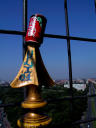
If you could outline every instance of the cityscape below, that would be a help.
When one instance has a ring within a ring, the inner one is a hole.
[[[95,95],[96,93],[96,78],[91,78],[89,79],[74,79],[72,82],[74,93],[80,95],[88,96]],[[43,94],[48,95],[48,100],[50,96],[53,96],[53,100],[55,95],[57,99],[57,97],[60,98],[65,97],[65,95],[69,95],[68,90],[70,90],[70,84],[68,79],[64,79],[62,80],[54,80],[55,84],[56,83],[52,89],[50,87],[49,91],[48,88],[42,88],[43,92]],[[94,97],[92,100],[85,98],[87,99],[82,99],[80,102],[78,99],[78,103],[75,105],[81,110],[76,109],[75,111],[78,111],[78,114],[76,116],[76,120],[78,120],[78,115],[79,113],[83,112],[82,113],[79,118],[82,120],[83,119],[90,119],[90,115],[93,116],[95,116],[96,114],[95,107],[96,109],[96,100]],[[4,105],[4,101],[7,101],[9,104],[12,99],[15,103],[17,98],[15,100],[15,97],[11,97],[10,98],[11,92],[13,96],[13,93],[14,91],[16,94],[16,97],[19,96],[20,96],[20,89],[19,92],[19,93],[18,92],[18,89],[14,90],[13,88],[13,92],[12,91],[12,88],[10,86],[10,82],[4,81],[5,80],[0,80],[0,86],[1,90],[4,89],[2,90],[0,95],[1,95],[0,103],[2,106],[2,102]],[[10,110],[9,112],[5,110],[3,106],[0,110],[0,127],[3,128],[11,128],[13,126],[12,121],[12,120],[10,121],[10,115],[11,111],[13,114],[13,109],[12,111]],[[96,122],[94,120],[93,124],[92,122],[80,125],[80,128],[88,128],[86,127],[94,128]],[[60,111],[56,109],[56,114],[60,113]],[[64,100],[65,106],[69,104],[65,101]],[[64,112],[62,114],[65,112],[67,112],[64,107]],[[53,119],[54,121],[55,116],[54,114]],[[14,124],[14,128],[15,128],[16,124]],[[59,104],[54,104],[54,106],[57,105]],[[78,104],[82,104],[81,106]],[[81,109],[83,106],[83,110]],[[19,110],[21,108],[16,109]],[[17,96],[17,92],[19,94],[19,95],[18,94]],[[44,87],[44,86],[45,85],[41,86]],[[6,93],[7,95],[4,94]],[[4,100],[3,98],[4,95]],[[14,109],[15,111],[15,108],[13,108]],[[59,96],[61,97],[58,97]],[[50,112],[51,114],[51,111]],[[15,120],[16,122],[16,119]],[[56,122],[55,123],[56,125]]]
[[[89,81],[95,84],[96,84],[96,78],[91,78],[89,79],[74,79],[72,83],[73,87],[74,88],[78,90],[80,90],[84,91],[86,88],[86,83],[87,85]],[[68,79],[63,79],[65,80],[54,80],[56,84],[56,85],[65,87],[66,88],[70,88],[70,84]],[[5,80],[0,80],[0,86],[2,87],[6,86],[4,87],[10,86],[10,82],[4,81]]]

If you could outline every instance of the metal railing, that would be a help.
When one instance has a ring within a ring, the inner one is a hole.
[[[61,102],[65,100],[70,100],[71,104],[73,103],[73,100],[85,98],[89,98],[96,97],[96,95],[92,95],[78,96],[74,96],[73,92],[72,79],[72,68],[71,55],[70,40],[76,40],[83,41],[92,42],[96,42],[96,39],[87,38],[77,37],[70,36],[69,28],[68,19],[67,1],[68,0],[64,0],[64,9],[65,15],[66,31],[66,35],[58,35],[48,34],[44,34],[44,37],[48,38],[52,38],[63,39],[67,40],[67,48],[68,56],[69,72],[69,77],[70,91],[70,95],[71,96],[60,99],[49,100],[48,103],[61,101]],[[25,51],[25,41],[24,41],[25,39],[24,38],[26,34],[27,28],[27,0],[23,0],[23,31],[19,31],[7,30],[0,30],[0,33],[6,34],[10,34],[19,35],[23,37],[23,57],[24,59]],[[96,117],[92,118],[91,118],[87,120],[80,120],[72,123],[73,126],[78,124],[91,122],[96,120]],[[20,103],[11,103],[7,104],[0,104],[0,107],[10,107],[20,105]],[[94,0],[95,2],[95,9],[96,7],[96,0]],[[71,107],[73,107],[72,104]]]

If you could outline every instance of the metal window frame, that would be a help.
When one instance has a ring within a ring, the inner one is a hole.
[[[96,42],[96,39],[88,38],[76,37],[70,36],[69,29],[68,16],[67,1],[68,0],[64,0],[64,7],[65,17],[66,33],[66,37],[65,35],[61,35],[47,34],[42,35],[47,38],[50,38],[63,39],[67,40],[67,50],[68,56],[69,72],[69,77],[70,91],[70,95],[71,96],[60,99],[50,100],[49,99],[48,103],[62,101],[66,100],[70,100],[71,104],[72,104],[73,100],[85,98],[89,98],[96,97],[96,95],[91,95],[79,96],[75,96],[73,95],[72,76],[72,68],[71,55],[70,40],[77,40],[87,42]],[[27,0],[23,0],[23,31],[19,31],[7,30],[1,30],[0,28],[0,34],[3,33],[1,34],[6,34],[19,35],[23,37],[23,58],[24,60],[25,52],[25,37],[27,29],[27,2],[28,2]],[[74,122],[72,122],[72,124],[73,126],[78,124],[92,122],[92,121],[96,121],[96,117],[92,118],[91,118],[87,120],[81,120]],[[11,103],[7,104],[0,104],[0,107],[11,107],[20,105],[20,103]],[[95,1],[95,8],[96,6],[96,0]],[[70,106],[73,107],[72,105]]]

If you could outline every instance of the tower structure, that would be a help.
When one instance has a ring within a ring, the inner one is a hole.
[[[30,109],[30,112],[29,112],[20,118],[17,122],[19,127],[23,128],[27,128],[34,127],[44,126],[50,123],[51,122],[51,118],[42,114],[37,113],[36,110],[36,109],[44,106],[48,103],[42,99],[40,93],[40,87],[43,85],[47,86],[51,86],[54,85],[54,82],[49,75],[43,63],[40,53],[39,48],[41,44],[43,41],[43,36],[46,24],[46,18],[43,16],[39,14],[35,14],[30,18],[29,25],[26,35],[25,39],[26,43],[27,50],[25,56],[24,61],[19,72],[14,80],[12,81],[11,86],[11,87],[16,88],[26,87],[27,89],[27,96],[24,102],[20,103],[23,108]]]

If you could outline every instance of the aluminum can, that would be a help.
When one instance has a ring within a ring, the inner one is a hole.
[[[44,33],[47,20],[46,19],[43,15],[37,14],[33,15],[32,15],[29,22],[29,26],[27,31],[25,39],[26,43],[29,42],[34,42],[40,44],[43,42],[43,35]]]

